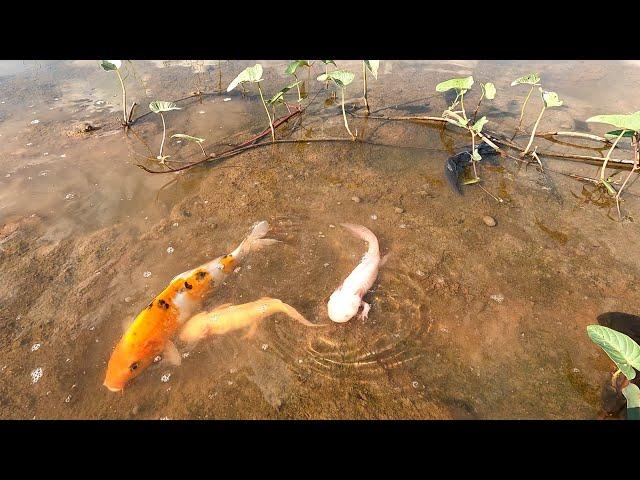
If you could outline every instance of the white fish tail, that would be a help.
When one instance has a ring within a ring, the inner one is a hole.
[[[250,252],[257,251],[266,246],[280,242],[278,240],[263,238],[267,233],[269,229],[269,225],[267,221],[260,221],[254,225],[250,233],[232,253],[233,256],[237,258],[245,255]]]
[[[368,243],[368,255],[378,256],[380,255],[379,244],[377,238],[374,233],[367,228],[363,226],[354,224],[342,223],[341,226],[349,230],[352,234]]]
[[[277,301],[279,302],[280,311],[286,314],[293,319],[306,326],[315,327],[320,326],[324,326],[322,325],[314,324],[305,319],[296,309],[289,305],[281,301]]]

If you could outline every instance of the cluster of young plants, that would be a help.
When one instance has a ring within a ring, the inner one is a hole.
[[[618,129],[606,133],[606,137],[615,139],[607,153],[600,171],[600,181],[611,195],[615,197],[619,215],[620,211],[619,203],[622,192],[633,174],[640,170],[640,149],[639,145],[640,137],[640,111],[631,114],[603,115],[599,115],[588,118],[587,122],[601,123],[613,126]],[[621,187],[617,192],[611,184],[610,178],[605,178],[606,168],[612,153],[620,140],[625,137],[629,138],[634,151],[634,162],[632,168]]]
[[[484,98],[491,100],[495,99],[496,89],[494,83],[488,82],[480,85],[482,92],[471,119],[468,118],[464,103],[464,97],[471,89],[474,84],[473,76],[467,77],[455,78],[447,80],[436,85],[436,91],[443,93],[451,90],[455,91],[456,96],[451,105],[442,113],[442,118],[449,121],[455,125],[465,129],[470,133],[472,145],[471,153],[471,157],[474,174],[474,178],[462,182],[465,184],[472,184],[480,182],[476,165],[482,158],[478,150],[477,145],[483,141],[497,150],[497,146],[483,135],[482,131],[488,120],[486,116],[476,119],[479,108]],[[459,109],[455,110],[457,106]]]
[[[622,374],[626,377],[623,385],[622,392],[626,399],[627,403],[627,419],[640,420],[640,390],[636,384],[630,382],[636,377],[636,370],[640,370],[640,346],[632,339],[628,336],[622,333],[607,327],[599,325],[589,325],[587,328],[587,333],[590,339],[597,345],[601,347],[618,368],[612,377],[612,383],[615,387],[617,377]]]

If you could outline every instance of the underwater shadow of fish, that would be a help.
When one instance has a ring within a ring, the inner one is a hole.
[[[472,164],[472,152],[471,147],[448,158],[445,164],[445,176],[454,191],[460,195],[464,195],[463,194],[459,181],[460,176],[466,167]],[[496,157],[497,153],[492,147],[482,142],[477,148],[480,155],[490,163],[493,165],[499,165]]]

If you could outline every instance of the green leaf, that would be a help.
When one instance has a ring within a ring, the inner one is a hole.
[[[119,60],[101,60],[100,62],[100,66],[106,71],[110,71],[117,70],[121,67],[123,61]]]
[[[542,98],[546,108],[557,107],[561,106],[563,103],[563,101],[559,99],[558,94],[555,92],[550,91],[546,91],[541,88],[540,89],[542,96]]]
[[[170,137],[173,138],[177,138],[198,143],[202,143],[205,139],[204,138],[196,137],[184,134],[174,134]]]
[[[229,85],[226,92],[232,91],[238,84],[246,82],[256,83],[262,81],[262,77],[263,69],[261,64],[257,64],[252,67],[248,67],[239,74]]]
[[[478,161],[482,160],[482,158],[478,151],[477,147],[473,152],[471,156],[474,161]]]
[[[270,105],[284,101],[284,94],[302,82],[298,81],[296,82],[288,85],[284,87],[279,91],[266,103]]]
[[[640,407],[640,388],[636,385],[630,382],[626,387],[622,389],[622,392],[625,397],[627,401],[627,409],[636,408]]]
[[[614,196],[618,195],[616,191],[608,181],[604,180],[602,182],[608,191],[610,195]]]
[[[606,133],[605,136],[606,137],[615,139],[616,138],[623,132],[623,130],[615,130]],[[635,133],[634,131],[630,130],[624,130],[624,133],[622,136],[623,138],[627,137],[633,137]]]
[[[522,84],[539,85],[541,80],[540,76],[536,73],[530,73],[530,74],[520,77],[515,80],[511,83],[511,86],[516,86],[514,85]]]
[[[325,65],[332,64],[335,66],[336,66],[336,64],[334,60],[321,60]]]
[[[473,130],[479,133],[481,132],[483,127],[488,121],[486,117],[487,116],[482,117],[476,121],[472,127]]]
[[[640,111],[634,112],[636,113],[625,115],[598,115],[585,120],[588,122],[605,123],[621,129],[632,130],[636,132],[640,131]]]
[[[480,178],[478,177],[474,178],[468,179],[467,180],[463,180],[462,183],[464,185],[470,185],[475,184],[480,182]]]
[[[483,84],[483,88],[485,93],[485,97],[490,100],[494,100],[496,93],[496,89],[494,84],[490,82]]]
[[[286,76],[287,75],[294,75],[298,68],[301,67],[311,67],[310,63],[306,60],[295,60],[290,63],[287,67],[285,71]]]
[[[335,70],[327,74],[323,74],[316,78],[319,82],[324,82],[328,80],[333,80],[339,87],[343,88],[350,84],[354,80],[355,76],[353,73],[347,71],[341,70]]]
[[[469,90],[474,83],[473,77],[471,76],[461,78],[455,78],[439,83],[436,87],[436,92],[445,92],[449,90],[454,89],[458,91],[465,91]]]
[[[149,104],[150,110],[157,114],[161,112],[165,112],[173,110],[179,110],[182,108],[177,107],[175,103],[171,102],[163,101],[154,101]]]
[[[378,72],[380,61],[378,60],[363,60],[367,68],[373,75],[377,80],[378,77]]]
[[[630,382],[637,375],[634,369],[640,369],[640,347],[636,342],[626,335],[610,328],[599,325],[588,325],[587,332],[591,340],[602,348],[627,378]]]

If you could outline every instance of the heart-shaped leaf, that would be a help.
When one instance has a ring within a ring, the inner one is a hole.
[[[117,70],[121,67],[123,61],[119,60],[101,60],[100,62],[100,66],[106,71],[110,71]]]
[[[640,111],[626,115],[598,115],[585,120],[588,122],[605,123],[621,129],[632,130],[636,132],[640,131]]]
[[[636,408],[640,408],[640,388],[636,385],[630,382],[626,387],[622,389],[622,392],[625,397],[627,401],[627,409]]]
[[[541,94],[542,94],[542,98],[546,108],[557,107],[563,105],[563,101],[559,99],[558,94],[555,92],[550,91],[546,91],[540,88]]]
[[[263,69],[261,64],[257,64],[252,67],[248,67],[239,74],[229,85],[226,92],[232,91],[238,84],[246,82],[256,83],[262,81],[262,77]]]
[[[536,73],[530,73],[530,74],[520,77],[515,80],[511,83],[511,86],[516,86],[514,85],[522,84],[539,85],[541,80],[540,76]]]
[[[189,141],[191,141],[197,143],[201,143],[205,141],[205,139],[204,138],[196,137],[184,134],[174,134],[170,137],[172,138],[176,138],[183,139]]]
[[[454,89],[458,91],[466,91],[470,89],[474,83],[473,77],[471,76],[461,78],[455,78],[439,83],[436,87],[436,92],[445,92],[449,90]]]
[[[332,64],[335,66],[336,66],[335,61],[333,60],[321,60],[325,65]]]
[[[483,88],[485,95],[486,98],[490,100],[494,100],[496,93],[496,89],[494,84],[490,82],[483,84]]]
[[[311,67],[310,63],[306,60],[295,60],[290,63],[287,67],[285,71],[286,76],[287,75],[294,75],[298,68],[301,67]]]
[[[269,105],[282,102],[284,101],[284,94],[302,82],[300,81],[296,82],[288,85],[284,87],[273,96],[267,103]]]
[[[632,339],[628,336],[617,331],[601,325],[588,325],[587,332],[591,340],[602,348],[615,363],[620,371],[626,376],[629,381],[635,378],[636,374],[634,368],[640,370],[640,346]]]
[[[355,76],[353,73],[347,71],[341,70],[335,70],[327,74],[323,74],[316,78],[318,81],[323,82],[330,80],[334,81],[339,87],[343,88],[350,84],[354,80]]]
[[[473,130],[479,133],[481,132],[483,127],[488,121],[486,117],[487,116],[482,117],[476,121],[472,127]]]
[[[373,75],[377,80],[378,77],[378,72],[380,61],[378,60],[364,60],[364,62],[367,68]]]
[[[478,151],[477,147],[476,149],[474,149],[471,156],[474,161],[478,161],[482,160],[482,158]]]
[[[165,112],[173,110],[179,110],[182,108],[177,107],[175,103],[166,101],[155,101],[148,104],[151,111],[157,114],[161,112]]]

